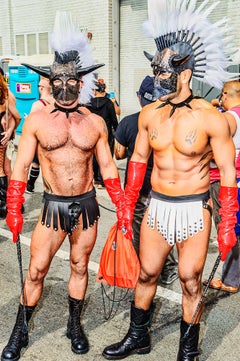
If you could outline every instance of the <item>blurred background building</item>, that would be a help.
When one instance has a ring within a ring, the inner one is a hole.
[[[114,91],[121,107],[121,117],[134,112],[139,108],[136,95],[136,91],[144,77],[151,74],[150,64],[143,54],[144,49],[153,55],[156,51],[154,40],[145,38],[142,29],[142,24],[147,18],[147,0],[60,0],[56,1],[46,0],[1,0],[0,43],[0,61],[7,74],[11,78],[8,66],[15,66],[11,75],[16,77],[21,62],[26,62],[36,65],[46,66],[52,63],[53,55],[49,44],[50,34],[53,28],[56,10],[70,11],[77,20],[81,29],[86,30],[93,49],[95,61],[105,63],[105,67],[99,70],[98,77],[105,78],[108,93]],[[240,0],[220,0],[210,17],[214,21],[220,20],[225,17],[229,18],[232,26],[228,33],[233,36],[233,42],[240,49],[240,34],[238,30],[240,7]],[[221,92],[194,80],[193,89],[195,94],[211,99]],[[231,70],[239,72],[239,65],[235,65]],[[240,56],[236,54],[236,63],[238,64]],[[22,90],[27,91],[27,81]],[[209,5],[216,2],[216,0],[210,0]],[[204,1],[198,1],[199,5]],[[14,87],[18,86],[14,82]]]

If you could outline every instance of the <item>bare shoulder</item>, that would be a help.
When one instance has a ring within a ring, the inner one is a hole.
[[[23,127],[25,128],[27,127],[33,129],[31,130],[35,129],[35,130],[39,127],[40,123],[43,127],[45,122],[48,122],[50,116],[49,112],[45,111],[45,109],[42,109],[31,112],[26,118],[25,118]]]
[[[215,107],[208,101],[203,98],[194,98],[191,102],[191,107],[194,109],[207,109],[212,110],[210,109],[215,109]]]
[[[99,128],[97,129],[101,130],[106,128],[106,124],[103,118],[100,116],[96,114],[89,111],[90,112],[85,115],[87,116],[86,118],[91,125],[95,128]]]
[[[213,133],[217,134],[218,132],[227,131],[228,131],[229,127],[228,123],[224,115],[220,112],[209,102],[203,99],[194,99],[191,104],[193,110],[192,114],[196,121],[200,122],[205,129],[207,133]]]
[[[142,109],[139,116],[139,125],[140,123],[143,127],[147,127],[147,125],[152,121],[150,120],[155,119],[156,113],[156,111],[158,107],[161,103],[161,102],[157,100],[157,101],[148,105],[145,105]]]
[[[78,108],[79,110],[80,111],[84,114],[91,114],[91,111],[87,108],[85,106],[81,106]]]
[[[34,112],[39,110],[44,109],[44,104],[39,100],[37,100],[37,101],[33,103],[31,108],[31,112]]]
[[[222,113],[217,110],[211,103],[202,98],[194,98],[191,103],[191,107],[194,111],[198,111],[200,113],[205,114],[203,115],[209,114],[209,116],[215,116],[213,117],[220,116],[218,117],[222,118]]]

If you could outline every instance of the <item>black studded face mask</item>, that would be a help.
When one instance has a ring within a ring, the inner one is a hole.
[[[58,65],[55,67],[53,66],[51,74],[51,78],[52,90],[54,99],[61,103],[68,103],[69,106],[72,103],[78,98],[79,92],[79,79],[76,72],[75,68],[71,62],[66,64]]]

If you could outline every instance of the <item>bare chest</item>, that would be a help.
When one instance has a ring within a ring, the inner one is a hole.
[[[88,121],[87,117],[84,116],[71,114],[68,119],[63,113],[59,116],[51,116],[43,121],[39,126],[37,130],[37,136],[39,144],[42,149],[49,151],[57,149],[64,149],[73,148],[78,149],[84,151],[91,151],[95,146],[98,139],[98,132],[92,123]]]
[[[183,155],[190,156],[194,156],[203,153],[208,145],[208,137],[205,131],[200,119],[199,120],[194,117],[191,117],[189,112],[183,112],[183,114],[174,114],[170,119],[164,112],[163,114],[164,116],[159,118],[158,121],[152,122],[151,123],[148,131],[150,142],[151,147],[155,150],[159,152],[165,152],[169,150],[181,153]]]

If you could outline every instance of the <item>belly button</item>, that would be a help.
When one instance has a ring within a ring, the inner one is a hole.
[[[52,149],[50,145],[48,145],[47,148],[48,152],[49,151]]]

